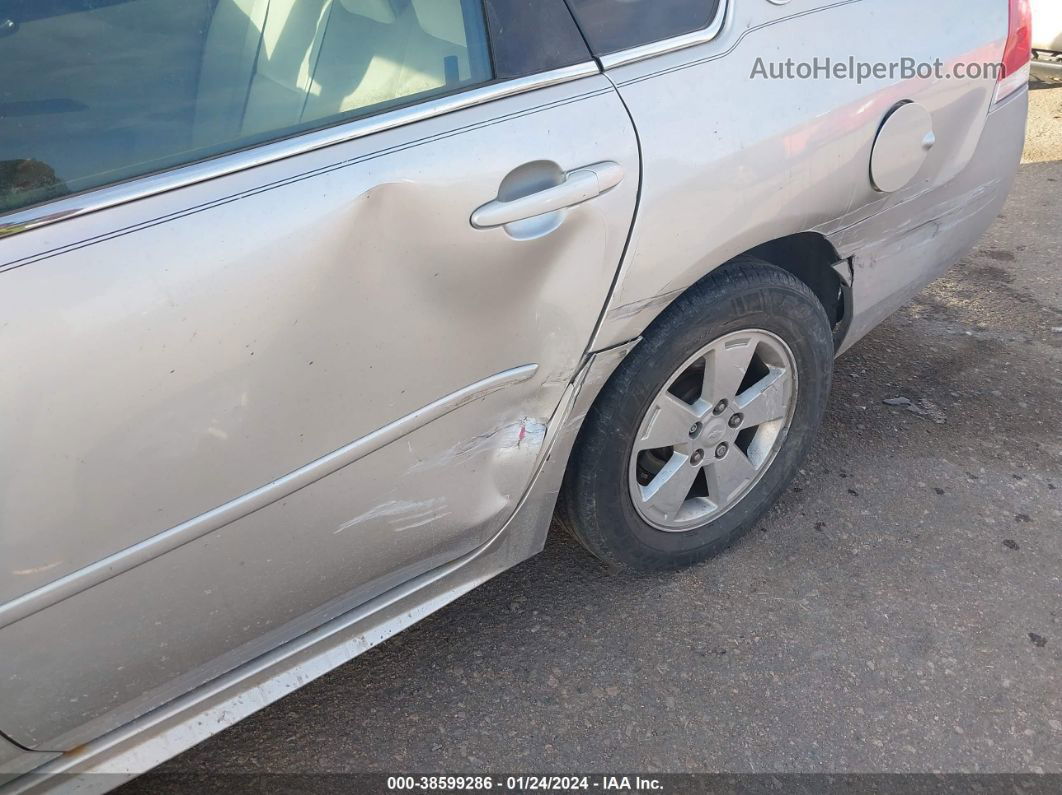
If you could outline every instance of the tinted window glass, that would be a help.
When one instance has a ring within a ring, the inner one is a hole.
[[[563,0],[485,0],[489,27],[492,33],[493,60],[497,79],[512,78],[535,74],[571,65],[586,63],[592,60],[582,36]]]
[[[0,212],[441,94],[457,91],[493,79],[481,0],[0,0]]]
[[[595,55],[607,54],[703,29],[714,19],[721,0],[567,0]]]

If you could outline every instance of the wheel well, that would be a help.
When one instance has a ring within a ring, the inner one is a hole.
[[[805,232],[777,239],[760,245],[744,253],[764,260],[792,274],[806,284],[820,301],[834,330],[835,344],[839,346],[851,319],[851,301],[850,278],[846,281],[834,267],[841,261],[836,249],[825,237],[817,233]]]

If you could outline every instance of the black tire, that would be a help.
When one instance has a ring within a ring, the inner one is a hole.
[[[807,286],[791,274],[764,261],[745,256],[720,267],[677,299],[646,331],[643,338],[614,373],[586,417],[570,461],[559,502],[559,517],[566,528],[592,553],[611,567],[634,571],[658,571],[689,566],[720,553],[754,525],[782,493],[804,459],[822,422],[831,384],[834,347],[830,324],[821,303]],[[729,333],[749,329],[762,329],[780,337],[791,349],[799,383],[791,423],[775,457],[757,483],[727,511],[705,525],[683,532],[664,532],[644,521],[635,508],[628,485],[628,466],[639,424],[662,388],[687,359],[710,342]]]

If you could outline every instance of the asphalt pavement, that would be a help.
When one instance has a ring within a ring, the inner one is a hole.
[[[611,575],[557,529],[542,555],[506,573],[400,635],[166,764],[157,774],[357,772],[612,771],[729,772],[1062,772],[1062,87],[1034,90],[1026,160],[1006,209],[973,253],[839,360],[826,423],[816,448],[792,488],[755,531],[718,559],[684,573],[639,578]],[[126,789],[151,791],[164,780],[148,775]]]

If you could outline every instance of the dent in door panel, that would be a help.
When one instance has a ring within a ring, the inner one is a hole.
[[[0,459],[0,558],[25,575],[0,577],[0,600],[15,598],[242,495],[489,373],[536,361],[542,368],[527,387],[555,405],[582,355],[615,272],[638,189],[634,178],[567,214],[564,226],[545,238],[517,243],[500,231],[474,230],[468,214],[494,196],[513,165],[549,156],[568,170],[611,156],[637,174],[637,150],[629,120],[603,76],[534,92],[535,107],[519,96],[399,128],[0,240],[0,258],[30,263],[0,274],[0,348],[7,376],[0,383],[0,437],[15,454]],[[586,135],[586,117],[597,119],[603,134]],[[34,251],[63,252],[31,262]]]
[[[479,547],[510,517],[536,469],[547,424],[578,367],[615,275],[636,201],[636,178],[568,212],[561,227],[541,239],[515,241],[502,230],[475,230],[467,221],[517,165],[549,157],[566,171],[607,158],[638,174],[638,151],[629,118],[605,77],[597,76],[442,116],[0,240],[4,257],[29,263],[0,274],[0,346],[16,377],[0,381],[0,434],[19,455],[0,459],[0,558],[22,572],[61,560],[61,565],[1,583],[15,598],[222,506],[487,375],[537,363],[533,375],[488,394],[267,506],[0,629],[0,681],[16,683],[0,691],[4,728],[33,748],[69,748],[120,724],[425,570]],[[33,250],[62,252],[32,262]]]

